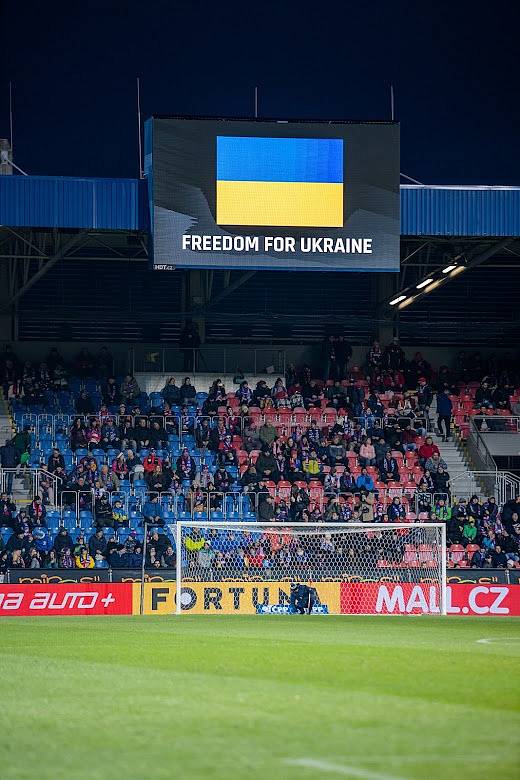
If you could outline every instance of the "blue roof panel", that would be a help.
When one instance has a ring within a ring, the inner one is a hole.
[[[411,236],[417,235],[434,236],[484,236],[495,237],[520,236],[520,187],[489,187],[483,186],[465,187],[401,185],[401,234]]]
[[[82,228],[108,230],[147,230],[149,226],[146,186],[146,182],[133,179],[108,179],[38,176],[0,176],[0,225],[15,227],[58,228]]]
[[[146,180],[130,179],[107,179],[41,176],[0,176],[0,225],[15,227],[97,229],[101,230],[148,231],[150,223]],[[520,236],[520,187],[467,187],[402,185],[401,190],[401,234],[409,236],[492,236]]]

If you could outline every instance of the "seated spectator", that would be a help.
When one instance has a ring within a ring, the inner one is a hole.
[[[99,446],[101,441],[101,429],[100,425],[99,420],[93,418],[87,426],[86,432],[87,446],[90,448],[94,448]]]
[[[497,544],[494,551],[491,552],[491,556],[492,564],[494,568],[507,568],[507,557],[500,545]]]
[[[14,502],[8,498],[8,494],[4,492],[0,497],[0,525],[12,528],[14,529],[14,520],[16,513],[16,506]]]
[[[477,539],[478,530],[475,522],[475,518],[470,516],[466,518],[466,521],[464,522],[462,534],[462,544],[466,545],[469,544],[475,544]]]
[[[191,483],[195,477],[197,469],[195,461],[190,454],[188,449],[184,448],[176,463],[176,471],[180,480],[186,480]]]
[[[244,402],[249,403],[253,406],[257,406],[263,408],[265,399],[269,397],[271,392],[265,380],[258,381],[250,402]]]
[[[361,444],[359,451],[359,460],[361,466],[374,466],[376,462],[376,458],[375,449],[372,443],[372,439],[368,436]]]
[[[43,504],[39,495],[35,495],[33,499],[28,508],[28,515],[33,525],[41,525],[45,526],[47,524],[45,522],[46,510]]]
[[[444,499],[439,499],[436,503],[433,512],[437,522],[442,522],[447,523],[451,520],[451,516],[452,512],[451,508]]]
[[[58,556],[62,554],[65,549],[72,550],[73,546],[73,541],[68,531],[64,527],[60,527],[55,537],[54,541],[53,548]]]
[[[144,474],[144,467],[142,462],[140,458],[130,449],[128,449],[125,463],[128,471],[128,475],[130,479],[141,479]]]
[[[175,568],[176,564],[176,556],[173,548],[170,544],[161,556],[160,562],[162,568]]]
[[[102,394],[103,404],[109,407],[119,406],[121,402],[121,396],[115,379],[113,376],[109,376],[106,381],[102,389]]]
[[[258,437],[263,445],[269,446],[275,441],[277,437],[276,428],[270,423],[266,421],[263,425],[259,427],[258,432]]]
[[[393,481],[398,482],[400,479],[399,471],[397,461],[390,453],[387,453],[379,465],[379,473],[380,481],[385,483],[389,481]]]
[[[387,514],[389,522],[404,522],[406,518],[406,511],[405,507],[401,503],[399,496],[395,496],[392,501],[387,510]]]
[[[305,477],[308,481],[318,479],[320,479],[321,473],[321,464],[319,460],[317,455],[316,450],[312,449],[308,457],[304,458],[302,462],[302,467]]]
[[[482,515],[482,509],[477,495],[473,495],[470,500],[469,504],[467,506],[467,512],[468,516],[474,518],[477,523]]]
[[[435,452],[426,462],[424,465],[425,469],[431,473],[432,477],[438,471],[439,467],[447,471],[447,466],[446,462],[442,459],[440,455]]]
[[[106,452],[110,449],[118,449],[120,445],[119,431],[115,424],[114,420],[112,418],[108,418],[103,424],[101,430],[101,436],[100,445]]]
[[[109,526],[113,525],[112,514],[112,507],[110,502],[108,493],[104,493],[95,499],[95,512],[94,510],[95,521],[98,526]]]
[[[279,474],[276,460],[271,449],[264,445],[261,452],[256,461],[256,469],[261,478],[271,480],[277,482],[279,479]]]
[[[150,438],[150,444],[156,448],[162,449],[166,444],[167,440],[167,436],[166,432],[164,428],[161,424],[160,420],[156,419],[152,421],[152,422],[149,434]]]
[[[122,399],[125,404],[131,403],[138,399],[141,393],[141,391],[136,379],[131,375],[129,374],[125,376],[120,388],[120,394]]]
[[[133,434],[136,444],[137,449],[140,450],[151,446],[150,433],[147,418],[141,417],[136,421],[137,423],[133,430]]]
[[[151,472],[146,472],[146,477],[145,477],[149,490],[153,492],[155,491],[159,493],[167,491],[169,487],[170,481],[167,476],[163,473],[162,466],[158,463]]]
[[[195,386],[191,385],[191,381],[189,377],[186,376],[180,389],[180,399],[182,404],[187,404],[191,402],[195,399],[196,395],[196,391]]]
[[[276,381],[271,392],[271,396],[277,408],[283,408],[288,398],[287,391],[280,376]]]
[[[240,404],[244,404],[248,405],[251,403],[253,396],[253,392],[249,386],[247,380],[243,380],[235,393],[235,397],[239,400]]]
[[[275,518],[276,512],[273,497],[267,493],[264,498],[259,503],[257,517],[258,515],[258,521],[266,523],[273,521]]]
[[[167,381],[161,393],[164,400],[169,406],[175,406],[180,404],[181,398],[180,390],[176,383],[175,377],[170,377]]]
[[[360,475],[356,478],[356,487],[360,489],[364,489],[368,492],[374,492],[375,487],[374,482],[372,478],[368,473],[366,467],[362,467]]]
[[[214,486],[216,491],[225,493],[229,491],[231,487],[232,480],[229,474],[223,466],[220,466],[216,471],[214,475]]]
[[[107,541],[104,535],[102,528],[98,528],[95,532],[89,539],[88,544],[88,549],[91,556],[94,560],[98,552],[105,556],[107,549]]]
[[[434,455],[440,456],[440,451],[438,447],[434,444],[431,436],[427,436],[425,441],[426,442],[419,447],[418,453],[421,465],[424,465]]]
[[[432,472],[432,477],[434,484],[434,488],[436,493],[445,494],[449,500],[451,495],[450,490],[450,476],[448,472],[444,469],[442,465],[439,465],[436,472]]]
[[[164,526],[164,521],[162,515],[162,508],[159,495],[154,495],[149,497],[143,506],[142,511],[144,519],[147,523]]]
[[[114,503],[112,510],[111,522],[106,525],[111,525],[117,529],[121,526],[128,526],[128,515],[124,508],[121,500],[117,499]]]
[[[65,469],[65,464],[64,459],[58,448],[53,448],[52,452],[48,459],[47,464],[47,470],[53,474],[58,468]]]
[[[120,442],[121,449],[126,450],[130,448],[135,450],[137,449],[136,430],[131,417],[123,414],[119,417],[118,435]]]
[[[74,558],[71,553],[71,548],[65,546],[62,550],[58,557],[59,563],[59,568],[67,569],[71,569],[75,567],[75,562]]]

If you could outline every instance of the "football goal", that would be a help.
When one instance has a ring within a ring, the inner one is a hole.
[[[241,614],[271,614],[292,612],[291,592],[298,585],[308,586],[312,594],[312,614],[446,614],[446,530],[444,524],[426,523],[386,524],[241,523],[201,521],[197,522],[178,521],[176,525],[176,614],[200,613]]]

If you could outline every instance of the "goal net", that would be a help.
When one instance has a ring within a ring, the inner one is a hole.
[[[445,527],[441,524],[352,524],[228,523],[224,522],[204,523],[178,521],[176,527],[176,614],[200,613],[211,614],[261,614],[294,612],[294,591],[310,594],[309,604],[313,614],[446,614],[446,550]],[[309,588],[297,589],[296,584]]]

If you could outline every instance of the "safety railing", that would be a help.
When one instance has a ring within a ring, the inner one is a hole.
[[[470,416],[471,424],[477,430],[482,433],[509,433],[514,434],[520,432],[520,417],[516,416],[510,416],[501,414],[474,415]]]
[[[34,468],[19,466],[14,468],[0,468],[0,483],[1,491],[11,495],[17,492],[21,492],[29,495],[31,499],[37,495],[44,499],[47,504],[51,506],[57,505],[57,498],[63,481],[60,477],[40,468]],[[21,484],[17,483],[17,480],[22,480]]]
[[[456,474],[450,475],[451,491],[454,497],[461,498],[470,499],[475,492],[473,484],[477,486],[477,494],[481,489],[486,496],[494,496],[500,506],[520,494],[520,479],[510,472],[494,470],[469,470]],[[470,489],[468,483],[473,483]]]
[[[286,368],[286,351],[277,347],[251,347],[247,345],[230,345],[226,346],[212,345],[202,345],[196,349],[182,349],[174,347],[155,347],[136,345],[130,352],[131,373],[152,372],[177,374],[182,373],[188,374],[197,373],[245,374],[254,375],[269,373],[284,376]]]

